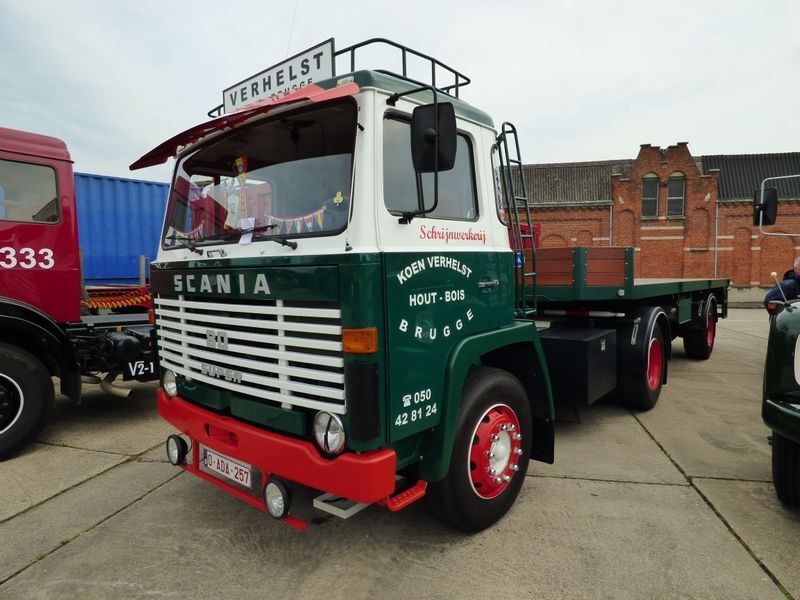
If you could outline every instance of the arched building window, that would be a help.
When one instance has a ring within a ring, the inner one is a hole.
[[[685,185],[685,175],[680,172],[675,172],[670,177],[668,182],[667,217],[684,217]]]
[[[643,177],[642,184],[642,219],[654,219],[658,217],[658,196],[659,180],[657,175],[653,173],[648,173]]]

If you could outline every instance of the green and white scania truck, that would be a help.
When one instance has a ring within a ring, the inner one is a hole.
[[[638,409],[652,408],[665,381],[672,340],[681,335],[688,355],[706,359],[713,348],[717,318],[726,316],[727,280],[633,280],[633,248],[581,248],[535,250],[515,129],[506,123],[497,131],[490,116],[457,98],[469,79],[437,60],[387,40],[374,39],[335,52],[332,39],[229,88],[211,120],[175,136],[131,165],[136,169],[177,158],[159,254],[151,270],[162,382],[158,395],[159,413],[181,432],[166,440],[169,461],[300,529],[305,523],[290,513],[292,486],[302,485],[323,492],[313,506],[346,518],[372,502],[396,511],[427,495],[436,514],[456,528],[474,532],[492,525],[510,509],[523,483],[530,461],[554,461],[554,399],[587,404],[616,391],[619,400]],[[399,72],[356,69],[356,56],[376,45],[398,52]],[[427,82],[409,76],[413,62],[426,64]],[[335,67],[349,61],[341,76]]]

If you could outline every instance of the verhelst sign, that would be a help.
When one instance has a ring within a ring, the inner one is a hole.
[[[223,91],[223,111],[229,113],[254,102],[280,94],[288,93],[315,82],[334,76],[334,39],[332,38],[266,69],[228,88]]]

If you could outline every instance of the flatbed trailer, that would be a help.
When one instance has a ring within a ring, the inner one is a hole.
[[[527,275],[523,292],[525,305],[539,322],[555,398],[579,404],[589,404],[615,391],[622,402],[636,409],[649,409],[656,404],[662,383],[666,383],[667,363],[672,351],[672,341],[679,337],[683,338],[686,355],[697,359],[707,359],[713,351],[717,320],[727,316],[727,279],[634,278],[635,249],[622,247],[575,247],[571,248],[540,248],[533,254],[529,249],[524,250],[525,261],[535,262],[535,274]],[[600,346],[617,349],[614,353],[596,350]],[[588,357],[585,361],[574,363],[573,357]],[[628,334],[628,344],[619,343]]]

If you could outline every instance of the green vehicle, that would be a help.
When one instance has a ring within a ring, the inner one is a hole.
[[[784,503],[790,506],[800,507],[800,306],[797,299],[784,296],[781,300],[772,302],[767,307],[771,315],[767,352],[764,371],[762,415],[763,421],[771,430],[773,484],[778,497]],[[777,216],[778,192],[776,188],[766,188],[768,182],[799,178],[800,175],[766,178],[754,197],[754,225],[759,226],[764,235],[794,235],[764,232],[762,227],[774,224]]]
[[[347,518],[373,502],[396,512],[427,495],[436,514],[453,527],[473,532],[491,526],[509,510],[522,487],[530,461],[554,462],[554,399],[586,404],[610,394],[637,410],[652,408],[666,379],[672,339],[683,337],[687,355],[704,360],[713,350],[717,319],[726,315],[728,280],[634,280],[632,248],[576,248],[536,251],[524,183],[515,176],[521,164],[515,129],[506,122],[497,131],[490,116],[457,98],[470,79],[435,59],[381,38],[336,51],[332,39],[227,89],[211,120],[171,138],[132,165],[135,169],[177,158],[158,259],[151,268],[161,374],[158,412],[181,432],[166,440],[169,461],[301,530],[306,524],[290,512],[293,486],[303,485],[323,493],[312,502],[318,509]],[[356,58],[377,45],[398,52],[399,72],[356,69]],[[427,84],[412,80],[406,66],[423,60],[431,77]],[[348,62],[346,73],[337,76],[336,63]]]

